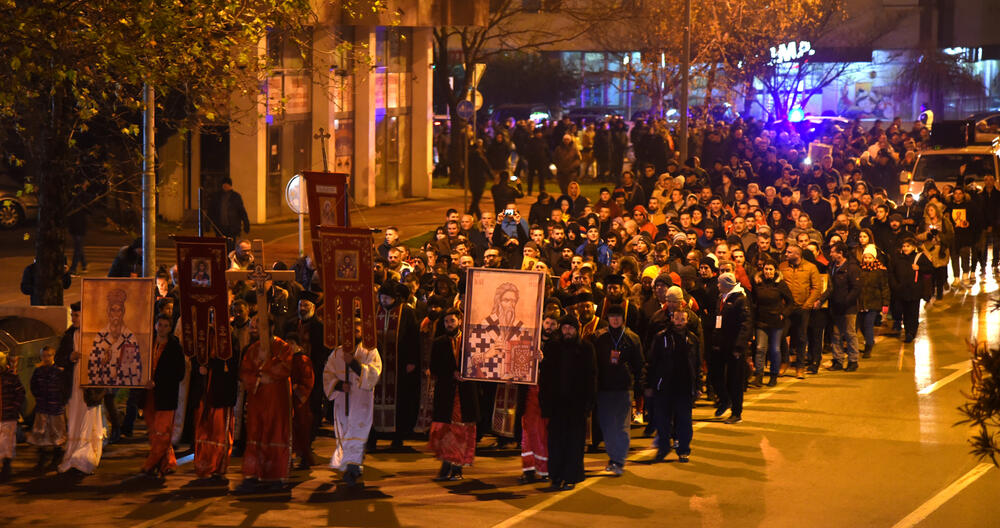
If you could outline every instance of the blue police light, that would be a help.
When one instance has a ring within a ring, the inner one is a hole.
[[[788,116],[789,122],[796,123],[803,121],[805,118],[805,114],[804,110],[800,107],[795,107],[790,110]]]

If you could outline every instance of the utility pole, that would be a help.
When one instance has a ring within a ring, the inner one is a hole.
[[[680,156],[679,165],[682,165],[688,159],[688,121],[689,87],[689,76],[691,45],[691,0],[685,0],[683,22],[683,46],[681,66],[682,79],[681,84],[680,118],[679,125]]]
[[[143,144],[142,185],[142,233],[143,277],[154,277],[156,270],[156,215],[155,144],[155,99],[153,87],[147,83],[143,90]]]

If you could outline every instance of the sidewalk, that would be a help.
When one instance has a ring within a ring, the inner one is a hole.
[[[463,189],[442,188],[432,190],[431,198],[410,198],[369,208],[353,207],[350,212],[352,227],[368,227],[382,230],[390,225],[400,229],[401,241],[417,238],[443,224],[445,213],[449,208],[463,209]],[[280,259],[290,266],[298,256],[298,222],[294,220],[281,220],[262,224],[254,224],[244,238],[264,240],[264,254],[268,264]],[[21,272],[32,260],[33,239],[15,241],[24,247],[20,254],[0,257],[0,306],[28,305],[28,298],[19,292]],[[88,238],[87,252],[89,273],[84,277],[104,277],[120,247],[131,242],[127,235],[96,230]],[[157,265],[171,266],[176,262],[174,241],[169,236],[197,236],[197,226],[186,226],[160,221],[157,225]],[[64,305],[80,299],[79,279],[74,278],[73,285],[65,291]],[[492,210],[492,201],[487,193],[481,203],[481,210]],[[307,219],[304,238],[306,249],[311,254]],[[373,239],[380,244],[384,235],[380,232],[373,234]],[[71,248],[67,248],[67,258],[72,256]]]

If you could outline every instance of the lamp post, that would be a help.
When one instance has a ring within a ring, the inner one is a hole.
[[[683,22],[683,45],[681,67],[681,73],[682,77],[681,84],[679,133],[680,149],[680,163],[683,163],[688,157],[688,110],[689,88],[689,74],[691,47],[691,0],[685,0]]]

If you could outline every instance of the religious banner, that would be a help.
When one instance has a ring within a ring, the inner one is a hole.
[[[461,371],[463,379],[526,384],[536,384],[540,357],[541,328],[544,288],[544,274],[532,271],[470,268],[467,275],[465,301],[466,311],[463,323],[463,347]]]
[[[225,273],[228,266],[226,240],[221,238],[195,237],[175,237],[176,244],[183,346],[185,354],[196,359],[200,365],[207,365],[209,359],[215,358],[225,360],[231,358],[232,350],[229,324],[227,283]]]
[[[507,383],[496,387],[492,419],[492,429],[495,434],[508,438],[514,438],[515,434],[515,428],[516,412],[518,400],[518,391],[519,387],[511,383]]]
[[[350,227],[349,217],[348,174],[310,171],[305,171],[301,172],[306,182],[306,192],[311,238],[313,245],[313,254],[315,262],[320,260],[320,242],[319,227]]]
[[[355,308],[360,309],[362,325],[362,337],[365,348],[371,349],[377,346],[375,323],[374,286],[373,267],[374,263],[371,234],[369,229],[341,227],[319,227],[321,249],[319,261],[321,267],[326,308],[323,312],[325,329],[324,344],[332,349],[342,345],[347,349],[353,349],[354,321]]]
[[[82,278],[82,295],[81,348],[86,360],[85,368],[79,369],[81,386],[115,388],[144,388],[151,378],[151,356],[153,335],[154,283],[153,278]]]

